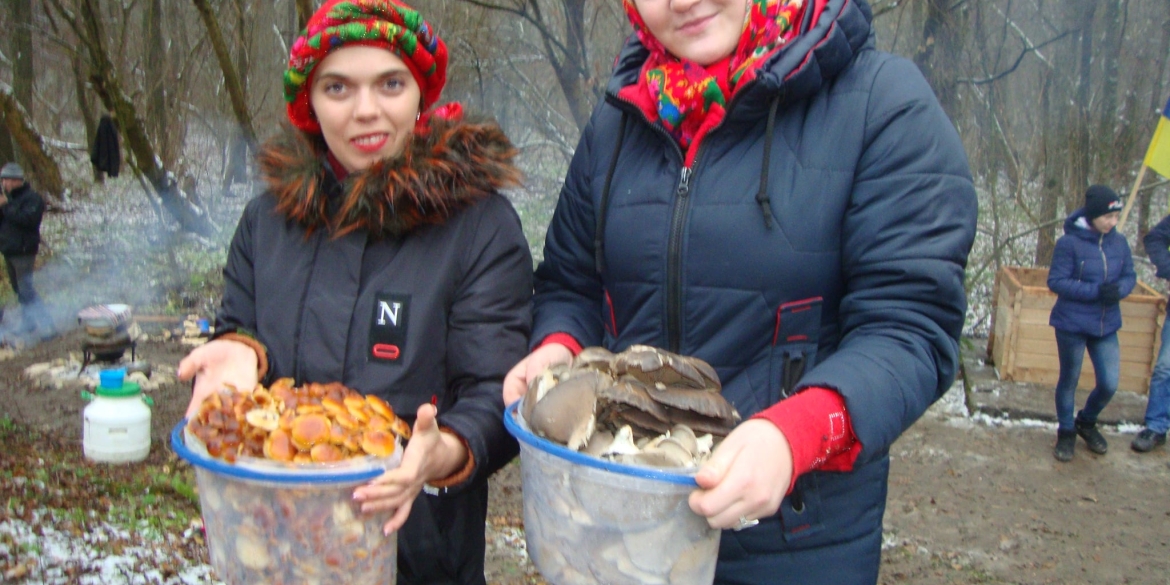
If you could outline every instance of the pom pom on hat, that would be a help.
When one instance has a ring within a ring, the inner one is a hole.
[[[310,18],[305,29],[292,45],[287,69],[284,75],[284,93],[289,118],[296,127],[310,134],[320,133],[320,127],[312,112],[310,101],[310,84],[314,69],[331,51],[349,44],[382,47],[393,52],[403,60],[418,83],[422,92],[422,111],[427,111],[437,102],[445,85],[448,62],[446,45],[415,10],[396,0],[328,0]]]
[[[1085,203],[1084,207],[1086,219],[1092,220],[1103,215],[1116,211],[1120,211],[1124,208],[1119,196],[1114,190],[1106,186],[1100,185],[1091,185],[1085,193]]]

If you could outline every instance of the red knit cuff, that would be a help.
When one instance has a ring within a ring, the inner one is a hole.
[[[552,333],[547,336],[539,343],[537,347],[541,347],[553,343],[561,344],[569,349],[573,356],[578,355],[582,350],[582,345],[573,337],[566,333]]]
[[[768,420],[777,426],[788,440],[792,453],[794,472],[786,494],[791,491],[798,477],[811,470],[834,471],[851,471],[862,447],[856,438],[844,400],[837,392],[819,387],[811,387],[758,413],[750,418]]]

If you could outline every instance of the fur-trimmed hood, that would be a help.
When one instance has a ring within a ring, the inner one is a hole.
[[[291,129],[262,147],[257,159],[261,174],[277,202],[277,211],[311,231],[325,227],[334,237],[364,229],[375,235],[394,237],[406,234],[422,225],[443,223],[461,210],[504,188],[519,185],[522,175],[512,162],[518,152],[495,121],[453,121],[435,117],[430,120],[426,134],[413,136],[402,155],[380,161],[364,171],[350,173],[339,185],[331,172],[322,145],[303,133]]]

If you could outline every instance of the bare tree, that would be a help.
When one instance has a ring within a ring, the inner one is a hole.
[[[76,0],[71,9],[63,5],[64,0],[48,0],[56,12],[70,27],[85,48],[90,67],[92,87],[108,110],[115,114],[129,152],[133,154],[132,169],[136,175],[145,179],[162,202],[162,206],[185,230],[209,236],[215,229],[206,213],[193,197],[179,186],[175,173],[166,168],[159,157],[135,105],[126,94],[119,79],[118,73],[106,49],[105,33],[100,16],[99,0]]]

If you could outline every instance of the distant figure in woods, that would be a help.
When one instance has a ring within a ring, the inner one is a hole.
[[[0,169],[0,185],[3,191],[0,195],[0,253],[4,256],[9,282],[18,299],[22,309],[21,313],[22,325],[15,333],[19,336],[28,336],[35,332],[40,320],[44,334],[51,334],[52,324],[38,296],[33,284],[34,265],[40,242],[40,228],[45,207],[43,200],[25,180],[23,169],[16,162],[9,162]]]
[[[1064,223],[1065,234],[1056,242],[1047,284],[1059,296],[1050,314],[1050,325],[1055,328],[1060,371],[1055,393],[1058,430],[1053,455],[1059,462],[1072,460],[1077,434],[1084,439],[1089,450],[1098,454],[1105,454],[1108,444],[1097,428],[1097,418],[1116,392],[1120,373],[1120,352],[1117,334],[1122,325],[1119,301],[1130,294],[1136,283],[1130,247],[1122,234],[1116,231],[1122,205],[1119,195],[1107,186],[1093,185],[1086,191],[1084,207],[1072,213]],[[1086,347],[1095,370],[1096,386],[1074,419],[1075,395]]]
[[[1145,427],[1131,443],[1131,448],[1138,452],[1148,452],[1165,444],[1167,431],[1170,427],[1170,343],[1165,342],[1170,334],[1170,320],[1166,320],[1163,327],[1161,339],[1163,340],[1152,374],[1144,423]],[[1156,276],[1163,279],[1170,279],[1170,215],[1167,215],[1147,234],[1143,241],[1147,254],[1156,268]]]

